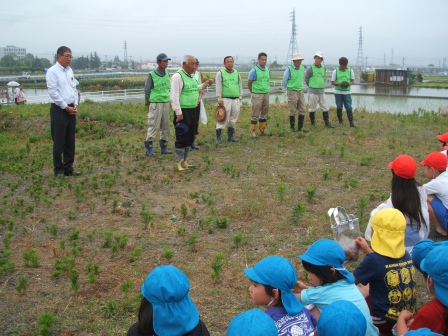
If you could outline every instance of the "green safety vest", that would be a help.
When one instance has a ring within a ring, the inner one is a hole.
[[[309,80],[309,87],[312,88],[317,89],[321,89],[325,88],[325,74],[326,70],[324,65],[321,65],[321,67],[316,67],[313,63],[311,66],[312,71],[312,75]]]
[[[303,90],[304,72],[304,67],[305,66],[301,65],[297,69],[293,66],[291,65],[287,68],[289,68],[290,74],[290,78],[287,82],[287,89],[290,90],[295,91],[299,91]]]
[[[260,69],[257,64],[254,68],[256,72],[256,80],[252,82],[252,91],[253,93],[264,94],[269,93],[270,87],[269,81],[270,79],[270,73],[269,69],[265,66],[265,70]]]
[[[225,98],[237,98],[240,96],[239,79],[239,75],[237,70],[232,70],[234,71],[230,73],[225,70],[226,69],[221,69],[222,81],[222,97]]]
[[[150,74],[152,78],[153,86],[150,92],[150,103],[164,103],[169,102],[170,98],[170,77],[167,71],[164,76],[160,76],[154,71],[150,71],[149,75]]]
[[[199,94],[198,83],[195,78],[188,76],[182,69],[177,72],[181,75],[183,82],[183,87],[180,93],[179,101],[181,108],[195,108],[197,105]]]
[[[339,66],[337,69],[336,67],[336,82],[340,82],[347,81],[349,84],[351,81],[351,71],[350,67],[347,67],[345,71],[340,70]],[[345,91],[349,91],[351,90],[351,86],[346,87],[348,88],[343,88],[339,86],[336,86],[335,88],[336,90]]]

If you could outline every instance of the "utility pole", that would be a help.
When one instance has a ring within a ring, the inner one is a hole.
[[[363,56],[363,44],[362,29],[362,25],[359,29],[359,38],[358,51],[356,63],[356,67],[360,70],[363,70],[364,66],[363,61],[364,57]]]
[[[127,44],[125,39],[124,44],[124,58],[125,68],[127,69],[129,68],[128,63],[127,48]]]
[[[293,59],[293,54],[297,52],[298,52],[297,40],[296,36],[297,32],[297,27],[295,21],[295,9],[294,7],[290,16],[292,23],[291,38],[290,40],[289,47],[285,64],[287,67],[291,62],[292,57]]]

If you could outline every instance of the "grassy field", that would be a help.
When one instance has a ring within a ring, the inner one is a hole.
[[[339,205],[360,217],[362,232],[368,220],[369,212],[389,196],[391,174],[386,164],[404,152],[420,162],[429,152],[440,150],[436,135],[447,131],[448,115],[422,109],[408,115],[355,111],[356,128],[349,128],[344,114],[344,127],[324,128],[321,113],[317,113],[318,127],[305,134],[290,133],[287,106],[271,104],[267,128],[275,135],[252,140],[249,136],[250,107],[243,106],[236,130],[241,142],[216,144],[212,113],[214,106],[208,105],[209,125],[201,125],[198,140],[201,150],[192,152],[189,160],[197,165],[196,169],[180,173],[175,170],[174,154],[147,158],[143,145],[146,133],[146,112],[143,104],[111,104],[89,103],[79,106],[75,169],[83,172],[83,176],[57,179],[53,176],[48,104],[0,107],[0,230],[2,241],[0,256],[0,331],[4,335],[123,335],[136,319],[142,281],[156,265],[171,264],[182,269],[191,279],[191,295],[212,335],[224,335],[229,321],[238,313],[252,307],[247,294],[249,283],[242,270],[269,255],[282,255],[294,263],[302,280],[305,272],[296,256],[304,252],[311,243],[322,237],[332,237],[327,209]],[[425,183],[420,167],[417,180]],[[336,123],[335,111],[331,110],[331,120]],[[422,293],[420,302],[428,300]],[[168,145],[173,149],[174,137]]]

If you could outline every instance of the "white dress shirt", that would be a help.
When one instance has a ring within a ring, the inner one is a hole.
[[[65,68],[57,62],[46,72],[46,81],[48,90],[50,97],[50,101],[56,104],[62,109],[64,109],[70,104],[78,105],[78,95],[77,93],[74,75],[72,69],[68,66]]]

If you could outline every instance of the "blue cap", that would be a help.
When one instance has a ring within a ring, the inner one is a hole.
[[[247,268],[243,271],[249,279],[256,282],[264,285],[268,285],[280,290],[282,303],[288,314],[292,316],[299,314],[304,309],[302,304],[292,291],[292,289],[297,283],[298,278],[296,270],[290,261],[283,257],[279,256],[270,256],[263,259],[256,264],[255,264],[253,268]]]
[[[273,319],[268,315],[260,309],[256,308],[239,314],[232,319],[227,330],[226,336],[278,336],[278,331],[275,323]]]
[[[422,271],[426,273],[433,279],[435,294],[437,298],[444,306],[448,306],[448,249],[446,245],[436,246],[432,251],[430,251],[427,255],[425,259],[423,259],[420,265]]]
[[[327,305],[322,311],[318,321],[317,327],[318,335],[321,336],[344,336],[348,335],[353,336],[363,336],[366,334],[367,326],[366,318],[358,308],[351,302],[343,300],[339,300]]]
[[[141,288],[143,296],[153,305],[153,323],[154,331],[159,335],[182,335],[191,331],[199,324],[199,313],[189,294],[190,282],[186,275],[180,270],[173,266],[170,265],[166,266],[158,266],[147,276]]]
[[[182,136],[188,133],[188,126],[184,123],[180,122],[175,124],[175,130],[176,136]]]
[[[420,265],[422,260],[426,257],[428,253],[434,249],[435,247],[444,245],[448,247],[448,241],[433,242],[433,241],[429,239],[425,239],[417,243],[414,247],[412,251],[412,259],[415,267],[420,271],[421,271]]]
[[[297,257],[302,260],[316,266],[327,266],[332,267],[339,271],[347,280],[350,283],[354,283],[354,278],[352,274],[342,266],[346,259],[346,256],[343,249],[336,241],[328,239],[320,239],[312,244],[305,253]]]
[[[442,335],[431,331],[430,329],[426,328],[419,328],[421,329],[409,331],[403,335],[410,336],[442,336]]]

